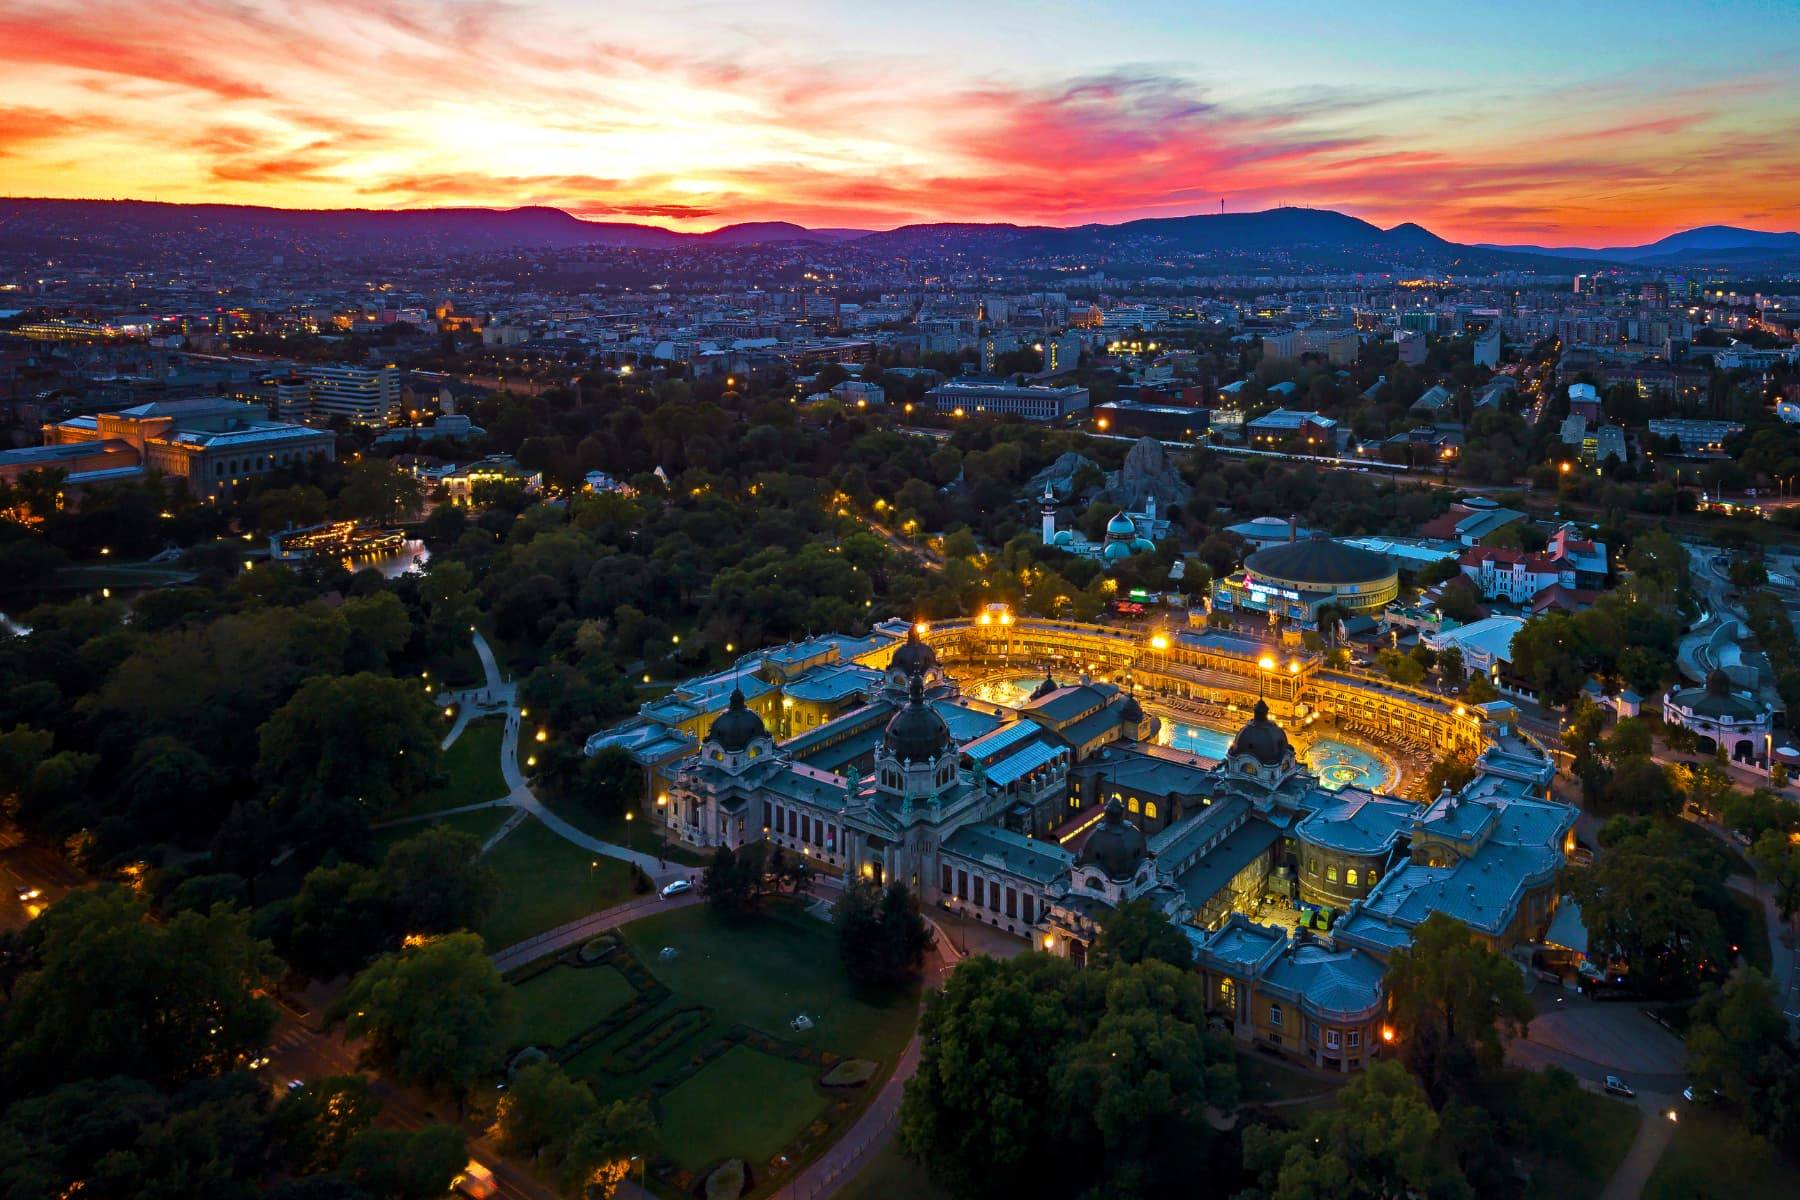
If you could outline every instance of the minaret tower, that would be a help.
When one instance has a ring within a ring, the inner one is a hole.
[[[1042,522],[1042,542],[1046,545],[1052,544],[1056,530],[1056,509],[1053,495],[1048,482],[1043,493],[1041,510]]]

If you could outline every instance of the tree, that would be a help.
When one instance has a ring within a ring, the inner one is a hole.
[[[453,933],[378,959],[353,981],[339,1005],[350,1036],[369,1038],[369,1056],[404,1082],[450,1093],[461,1104],[471,1087],[498,1062],[510,1039],[514,996],[489,959],[478,934]]]
[[[445,1124],[432,1124],[416,1130],[367,1128],[351,1139],[343,1160],[343,1171],[371,1196],[388,1200],[441,1200],[449,1191],[453,1180],[467,1163],[466,1138],[461,1129]]]
[[[1733,971],[1722,987],[1710,989],[1694,1006],[1687,1039],[1689,1070],[1698,1085],[1717,1089],[1735,1104],[1748,1106],[1754,1103],[1756,1090],[1762,1081],[1762,1062],[1767,1051],[1790,1040],[1774,986],[1766,976],[1751,967],[1741,966]]]
[[[1439,1136],[1439,1121],[1419,1084],[1397,1062],[1377,1061],[1341,1092],[1334,1103],[1310,1116],[1298,1131],[1280,1131],[1265,1125],[1252,1125],[1244,1134],[1244,1166],[1259,1176],[1265,1200],[1389,1200],[1394,1197],[1411,1196],[1457,1200],[1474,1194],[1446,1154]]]
[[[341,517],[376,524],[391,523],[417,510],[423,495],[421,484],[415,477],[383,459],[362,459],[345,468],[343,485],[332,503],[333,514]]]
[[[145,903],[126,889],[109,886],[74,892],[46,911],[33,929],[41,939],[41,967],[22,979],[4,1016],[4,1074],[10,1088],[40,1089],[87,1077],[125,1073],[159,1084],[172,1084],[229,1070],[265,1046],[275,1018],[272,1007],[257,992],[271,984],[278,965],[267,944],[248,936],[248,915],[232,909],[178,914],[159,924],[149,922]]]
[[[1052,1194],[1069,1191],[1066,1161],[1053,1121],[1046,1119],[1044,1098],[1052,1093],[1050,1076],[1054,1051],[1077,1032],[1078,1015],[1069,1001],[1077,971],[1064,959],[1035,954],[1003,961],[980,957],[965,960],[940,991],[929,992],[920,1027],[921,1056],[916,1075],[907,1083],[901,1107],[901,1139],[908,1153],[928,1163],[933,1179],[959,1200],[986,1196]]]
[[[1590,938],[1590,953],[1623,959],[1637,985],[1650,993],[1684,993],[1692,989],[1699,964],[1726,962],[1726,946],[1717,914],[1701,901],[1708,885],[1717,883],[1708,864],[1646,819],[1616,818],[1601,831],[1602,852],[1593,866],[1571,879],[1570,891],[1579,904]]]
[[[1778,828],[1769,828],[1757,839],[1750,849],[1750,857],[1758,872],[1770,886],[1776,904],[1784,918],[1791,922],[1800,910],[1800,845]],[[1792,806],[1780,802],[1785,809]]]
[[[1441,912],[1434,913],[1416,928],[1411,944],[1394,952],[1386,977],[1393,1021],[1398,1026],[1406,1059],[1434,1097],[1443,1098],[1479,1072],[1499,1066],[1502,1031],[1516,1035],[1529,1023],[1533,1012],[1517,967],[1479,941],[1465,924]]]
[[[1609,811],[1645,814],[1673,814],[1679,810],[1682,798],[1670,780],[1667,769],[1652,759],[1642,757],[1627,759],[1616,767],[1604,788],[1605,800]]]
[[[279,810],[297,840],[316,847],[356,845],[373,816],[399,807],[437,778],[440,737],[420,690],[412,682],[366,673],[348,676],[323,676],[309,679],[261,728],[258,774],[272,786]]]
[[[1199,978],[1183,967],[1153,960],[1108,973],[1104,1008],[1090,1034],[1059,1056],[1049,1078],[1058,1109],[1073,1116],[1075,1147],[1094,1146],[1101,1161],[1096,1193],[1109,1196],[1151,1196],[1184,1189],[1203,1169],[1215,1135],[1206,1110],[1230,1111],[1237,1101],[1237,1078],[1229,1043],[1208,1031],[1203,986]]]
[[[476,928],[492,909],[499,896],[500,881],[496,872],[480,863],[481,840],[452,828],[430,828],[391,845],[378,872],[378,887],[392,908],[400,929],[408,933],[431,935]]]
[[[716,910],[733,917],[744,917],[759,911],[763,897],[766,844],[758,842],[734,851],[728,846],[718,846],[703,875],[701,885],[702,893]]]
[[[301,1089],[289,1091],[271,1113],[272,1128],[288,1163],[296,1170],[308,1172],[334,1171],[340,1166],[354,1137],[372,1125],[383,1105],[374,1094],[370,1080],[360,1075],[322,1077],[308,1081]]]
[[[1453,687],[1460,686],[1464,683],[1466,672],[1462,650],[1459,646],[1452,644],[1439,651],[1437,661],[1437,669],[1441,678],[1446,685]]]
[[[1147,961],[1159,961],[1185,970],[1193,964],[1192,945],[1180,926],[1170,920],[1156,905],[1145,899],[1126,901],[1114,908],[1107,918],[1089,956],[1090,963],[1099,968],[1117,963],[1132,964]]]
[[[1381,649],[1377,655],[1377,667],[1391,679],[1402,684],[1415,685],[1423,680],[1425,670],[1418,660],[1407,654],[1403,654],[1393,649]]]
[[[1446,790],[1458,792],[1476,777],[1474,765],[1452,754],[1436,760],[1427,774],[1424,791],[1427,796],[1436,797]]]
[[[862,989],[899,988],[919,972],[932,935],[910,890],[897,881],[884,888],[871,881],[861,881],[846,889],[835,908],[834,919],[841,958],[852,981]]]
[[[562,1183],[566,1191],[595,1200],[611,1196],[627,1172],[630,1155],[643,1151],[654,1126],[646,1105],[636,1099],[600,1106],[586,1083],[569,1079],[555,1063],[537,1063],[520,1070],[499,1107],[496,1128],[502,1149],[510,1155],[528,1156]]]

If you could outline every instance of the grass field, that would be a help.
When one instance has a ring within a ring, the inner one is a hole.
[[[1235,1056],[1242,1100],[1247,1104],[1319,1098],[1321,1104],[1329,1104],[1348,1076],[1334,1080],[1323,1079],[1293,1068],[1259,1053],[1239,1053]],[[1293,1105],[1294,1110],[1309,1111],[1310,1105]]]
[[[443,755],[443,766],[447,779],[445,786],[436,793],[444,802],[437,807],[451,807],[494,800],[505,796],[508,791],[500,769],[500,750],[505,726],[501,718],[491,717],[472,721]]]
[[[640,819],[605,819],[595,816],[580,803],[564,801],[553,806],[556,814],[590,836],[648,854],[660,855],[670,862],[693,866],[703,865],[707,860],[705,856],[691,849],[658,837],[654,823]]]
[[[497,950],[576,919],[624,902],[634,897],[630,866],[618,859],[594,856],[565,840],[534,819],[528,819],[494,847],[482,861],[501,876],[501,894],[493,913],[480,930],[491,950]]]
[[[814,1068],[739,1045],[734,1047],[662,1097],[659,1138],[667,1153],[680,1165],[696,1171],[722,1158],[740,1157],[753,1164],[768,1161],[790,1143],[826,1107],[826,1100],[813,1085]]]
[[[558,965],[515,986],[520,1027],[528,1031],[533,1044],[546,1048],[555,1048],[594,1025],[598,1020],[631,1000],[636,993],[622,975],[612,967]]]
[[[1765,1141],[1749,1133],[1728,1116],[1701,1111],[1686,1106],[1671,1141],[1642,1193],[1645,1200],[1772,1200],[1795,1195],[1798,1166],[1788,1161]]]
[[[741,1023],[783,1039],[892,1063],[908,1041],[918,1005],[916,991],[877,1002],[856,995],[840,963],[831,925],[806,914],[797,904],[783,903],[743,924],[730,924],[704,905],[664,912],[623,927],[622,934],[642,962],[683,1001],[713,1007],[722,1026]],[[801,1034],[789,1029],[790,1020],[801,1013],[813,1019],[814,1028]],[[673,946],[679,954],[671,961],[658,960],[662,947]]]
[[[780,902],[759,917],[734,925],[702,905],[660,912],[618,930],[629,953],[669,990],[662,1002],[564,1062],[568,1074],[586,1080],[603,1102],[639,1095],[678,1077],[698,1053],[717,1046],[736,1026],[840,1056],[875,1059],[890,1071],[910,1037],[917,1011],[917,992],[875,1001],[856,994],[843,973],[831,925],[806,914],[800,903]],[[740,1157],[753,1164],[769,1161],[831,1107],[831,1097],[813,1083],[822,1068],[739,1043],[657,1097],[658,1146],[677,1165],[694,1172],[725,1158]],[[522,1041],[553,1047],[594,1026],[632,1000],[626,971],[559,966],[520,985]],[[794,1031],[788,1023],[802,1013],[815,1022],[809,1031]],[[611,975],[619,987],[586,979]],[[671,960],[658,957],[665,946],[677,951]]]

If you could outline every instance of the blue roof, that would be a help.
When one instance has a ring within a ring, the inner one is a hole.
[[[1033,722],[1020,720],[1011,722],[962,746],[962,753],[977,760],[994,760],[1014,748],[1021,742],[1041,732],[1042,727]]]
[[[1296,825],[1295,834],[1310,843],[1349,854],[1364,855],[1384,854],[1393,848],[1401,832],[1409,827],[1417,808],[1412,803],[1377,797],[1368,792],[1346,789],[1321,797],[1320,807]]]
[[[985,776],[990,783],[1002,787],[1025,777],[1039,768],[1068,753],[1067,749],[1061,746],[1039,741],[1027,745],[986,769]]]
[[[951,701],[933,700],[928,704],[947,725],[953,739],[959,746],[992,732],[1005,722],[1002,718]]]
[[[1321,1013],[1352,1017],[1360,1016],[1379,1006],[1383,1001],[1382,982],[1384,967],[1377,959],[1354,948],[1331,949],[1319,944],[1299,944],[1275,960],[1263,977],[1264,984],[1285,991],[1301,1000],[1306,1007]]]
[[[1287,937],[1279,928],[1255,924],[1240,914],[1235,914],[1205,942],[1204,954],[1212,963],[1245,975],[1256,973],[1275,950],[1286,945]]]

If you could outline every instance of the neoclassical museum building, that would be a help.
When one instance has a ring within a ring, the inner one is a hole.
[[[610,744],[628,750],[645,769],[647,807],[673,838],[698,847],[769,842],[843,877],[904,882],[930,910],[949,910],[1080,962],[1117,906],[1140,898],[1160,910],[1190,938],[1212,1009],[1239,1037],[1331,1069],[1356,1070],[1394,1033],[1385,1023],[1384,962],[1431,912],[1448,912],[1504,953],[1542,936],[1555,907],[1576,812],[1550,798],[1551,759],[1512,729],[1512,708],[1501,702],[1472,713],[1420,713],[1419,722],[1475,722],[1479,739],[1472,782],[1422,804],[1354,786],[1327,787],[1306,765],[1266,701],[1247,705],[1223,755],[1212,758],[1166,744],[1154,694],[1137,695],[1125,678],[1045,677],[1013,707],[965,697],[917,625],[778,650],[685,690],[589,741],[590,753]],[[1298,669],[1287,672],[1289,725],[1313,694]],[[667,708],[671,702],[697,711],[697,721]],[[1170,670],[1165,638],[1156,670]]]

